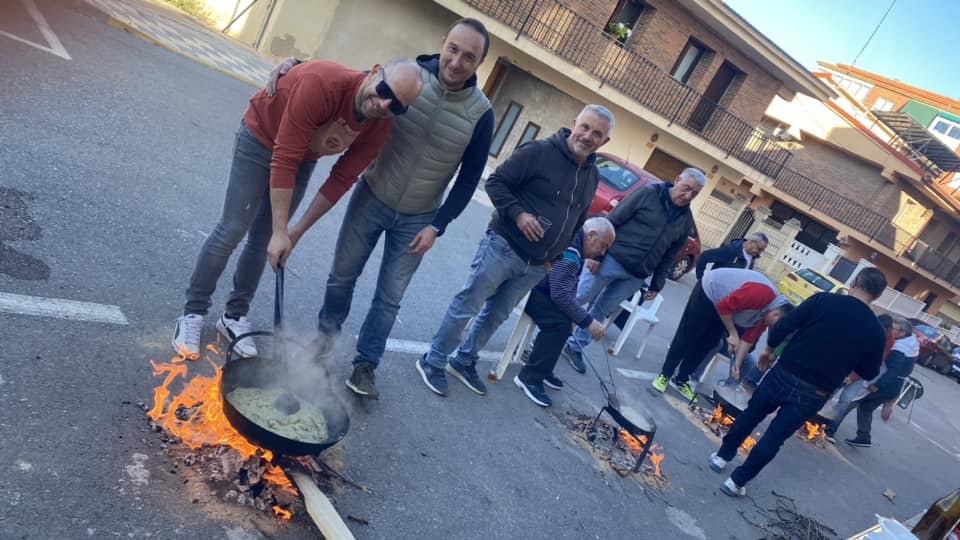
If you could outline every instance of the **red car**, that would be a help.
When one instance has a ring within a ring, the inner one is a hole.
[[[953,345],[946,336],[936,329],[916,319],[909,319],[913,325],[915,334],[920,344],[920,352],[917,363],[945,374],[950,374],[953,368],[954,360],[952,353]]]
[[[598,153],[596,164],[600,173],[600,181],[592,204],[589,211],[591,216],[607,214],[628,194],[642,187],[662,181],[641,168],[618,157],[604,153]],[[669,279],[677,280],[693,268],[701,252],[701,246],[698,233],[695,225],[684,246],[674,260],[674,264],[668,275]]]

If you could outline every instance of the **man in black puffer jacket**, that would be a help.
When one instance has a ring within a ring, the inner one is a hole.
[[[694,221],[689,205],[705,185],[706,179],[702,171],[689,167],[681,172],[674,184],[666,183],[651,184],[628,195],[607,217],[615,226],[617,238],[604,257],[602,263],[588,262],[588,270],[581,277],[577,293],[577,302],[590,304],[589,313],[596,320],[604,321],[621,302],[635,294],[650,278],[650,283],[643,301],[652,301],[664,286],[668,270],[694,227]],[[564,349],[564,354],[575,370],[582,374],[587,371],[582,358],[582,349],[591,342],[589,333],[577,329]]]
[[[595,165],[595,151],[608,141],[614,124],[613,115],[600,105],[587,105],[575,120],[572,130],[565,128],[547,139],[528,142],[511,155],[487,180],[486,191],[495,207],[491,221],[477,251],[465,286],[453,299],[432,341],[429,353],[416,362],[416,366],[426,385],[437,394],[446,395],[448,389],[445,372],[455,376],[476,393],[484,395],[487,389],[474,368],[481,349],[523,296],[547,274],[549,264],[569,246],[584,223],[599,180],[599,173]],[[460,346],[460,338],[467,323],[475,315],[476,319],[466,340]],[[448,356],[454,353],[458,346],[457,357],[448,363]]]

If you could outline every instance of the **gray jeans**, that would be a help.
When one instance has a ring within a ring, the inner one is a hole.
[[[226,306],[226,314],[234,318],[246,315],[264,269],[266,258],[266,248],[272,234],[272,215],[269,194],[270,164],[273,151],[263,146],[250,132],[242,122],[236,134],[233,159],[222,214],[218,223],[201,248],[186,294],[184,313],[205,315],[211,305],[211,297],[233,251],[246,234],[245,245],[239,257],[233,279],[233,287]],[[317,161],[304,161],[297,172],[290,212],[292,217],[303,196]]]

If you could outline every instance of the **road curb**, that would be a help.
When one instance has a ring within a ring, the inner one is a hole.
[[[122,30],[147,42],[160,47],[195,63],[199,64],[240,81],[258,89],[264,85],[242,75],[232,72],[210,62],[183,52],[165,42],[154,37],[140,30],[128,23],[113,16],[108,15],[108,25]]]

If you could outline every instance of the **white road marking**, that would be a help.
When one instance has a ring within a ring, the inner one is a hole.
[[[0,34],[14,40],[18,41],[67,60],[72,60],[72,59],[35,4],[33,0],[21,0],[27,11],[36,24],[41,33],[47,42],[47,47],[5,31],[0,30]]]
[[[634,370],[622,368],[615,368],[620,374],[629,379],[646,380],[651,380],[655,379],[658,373]]]
[[[430,343],[426,342],[388,338],[386,345],[386,350],[400,353],[416,355],[422,355],[430,351]],[[479,355],[481,359],[495,361],[499,361],[502,355],[502,352],[485,351],[481,351]]]
[[[29,463],[22,460],[17,460],[16,465],[18,469],[19,470],[23,472],[28,472],[32,470],[33,466],[33,465]]]
[[[0,313],[8,313],[91,322],[97,322],[121,325],[129,325],[128,321],[118,306],[50,298],[45,298],[5,293],[0,292]]]
[[[666,508],[666,516],[671,523],[685,534],[699,540],[706,540],[706,536],[702,528],[696,525],[697,520],[685,512],[677,508],[671,506]]]

